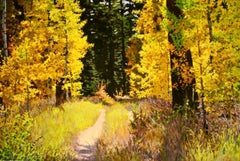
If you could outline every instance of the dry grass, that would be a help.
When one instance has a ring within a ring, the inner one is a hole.
[[[130,135],[129,130],[130,121],[129,118],[129,111],[126,109],[124,104],[121,104],[117,103],[109,108],[106,114],[105,129],[103,134],[97,146],[97,154],[98,160],[105,160],[104,156],[108,155],[108,153],[117,150],[124,148],[127,144],[129,140]]]
[[[76,134],[81,131],[92,125],[93,125],[100,113],[100,109],[103,108],[101,104],[95,104],[85,101],[81,101],[79,102],[67,103],[63,105],[64,111],[57,108],[53,108],[45,111],[36,117],[34,123],[34,129],[32,133],[33,136],[36,140],[39,136],[41,139],[41,150],[43,154],[48,159],[52,157],[59,158],[64,158],[69,152],[71,148],[71,141]]]

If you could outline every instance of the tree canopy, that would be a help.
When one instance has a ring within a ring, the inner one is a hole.
[[[93,95],[97,90],[97,85],[101,82],[106,83],[106,91],[112,96],[116,94],[127,95],[138,98],[154,97],[164,99],[172,102],[173,106],[191,107],[195,109],[199,107],[209,108],[213,104],[230,105],[239,98],[239,47],[239,3],[235,0],[231,1],[221,0],[214,1],[190,0],[162,0],[156,1],[148,0],[124,1],[120,0],[104,1],[43,0],[39,1],[33,0],[29,1],[15,0],[2,3],[2,24],[6,24],[2,31],[1,62],[1,97],[6,102],[19,102],[23,103],[33,98],[51,97],[56,93],[57,102],[60,103],[68,98],[81,95]],[[4,53],[8,52],[8,57]]]

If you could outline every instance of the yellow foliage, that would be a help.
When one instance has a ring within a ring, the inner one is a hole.
[[[134,96],[141,97],[155,96],[169,99],[168,93],[170,92],[169,87],[171,87],[170,81],[170,70],[169,54],[174,48],[168,44],[168,38],[167,33],[172,27],[178,31],[182,31],[182,35],[181,42],[184,47],[178,54],[182,59],[173,60],[175,69],[178,68],[184,83],[191,83],[195,75],[196,81],[196,89],[199,94],[204,93],[206,101],[210,102],[217,101],[221,102],[226,101],[236,101],[239,96],[239,78],[240,74],[239,61],[239,50],[240,38],[239,21],[240,23],[239,3],[235,0],[226,2],[227,8],[223,6],[223,1],[217,3],[214,1],[209,2],[201,0],[179,2],[184,16],[176,23],[168,21],[166,11],[165,1],[158,1],[144,0],[144,8],[139,12],[140,16],[137,22],[135,39],[132,40],[132,44],[127,52],[127,56],[129,60],[129,69],[127,71],[130,77],[130,85],[131,89],[130,94]],[[184,52],[190,48],[193,61],[193,67],[189,67],[184,61]],[[210,33],[209,29],[210,25],[212,29],[212,35]],[[204,83],[201,87],[201,81]],[[210,9],[209,16],[207,14]],[[213,40],[210,40],[211,35]]]
[[[162,28],[161,23],[163,22],[164,8],[164,1],[155,2],[147,0],[137,22],[136,30],[137,32],[137,39],[132,39],[132,45],[127,52],[127,56],[129,60],[129,65],[130,69],[126,71],[128,72],[130,77],[130,89],[131,87],[130,95],[141,98],[148,97],[155,97],[167,99],[170,99],[169,95],[170,79],[170,67],[169,56],[168,43],[167,32]]]
[[[240,70],[238,66],[239,58],[239,38],[240,34],[239,29],[239,15],[240,13],[238,9],[239,5],[236,0],[227,2],[228,10],[221,5],[217,5],[213,3],[209,4],[205,1],[201,1],[201,3],[196,3],[189,8],[184,11],[185,17],[183,23],[186,29],[184,35],[185,36],[184,41],[185,45],[191,49],[193,59],[194,67],[194,72],[196,76],[197,85],[197,89],[199,93],[204,93],[205,97],[205,101],[210,102],[220,102],[224,103],[231,102],[237,99],[239,90],[237,89],[238,81],[239,83]],[[211,9],[210,20],[208,16],[207,18],[206,10]],[[210,35],[209,30],[209,24],[212,28],[212,35]],[[203,87],[201,90],[201,82],[201,78],[203,81]],[[212,36],[212,40],[210,40],[210,36]],[[211,21],[211,24],[208,23]]]
[[[36,97],[36,95],[41,97],[46,95],[46,91],[49,91],[48,88],[54,87],[54,83],[59,79],[64,77],[69,80],[70,85],[66,84],[65,87],[71,87],[73,96],[79,95],[79,91],[81,88],[81,83],[77,82],[78,79],[83,68],[83,65],[79,58],[83,58],[86,52],[92,45],[88,44],[86,37],[84,37],[81,29],[85,23],[79,20],[82,11],[77,3],[73,0],[59,2],[55,6],[51,0],[41,0],[43,1],[34,0],[32,4],[32,8],[26,10],[26,20],[21,23],[23,28],[20,33],[16,41],[18,45],[15,46],[11,57],[8,58],[0,70],[0,78],[2,81],[2,89],[5,103],[9,98],[13,102],[25,103],[24,102],[27,98],[30,99]],[[63,5],[63,8],[59,8],[58,5]],[[52,94],[54,93],[48,93],[47,95]]]

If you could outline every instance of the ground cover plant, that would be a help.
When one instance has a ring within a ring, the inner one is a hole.
[[[19,114],[15,116],[11,116],[6,119],[6,122],[1,122],[0,127],[0,160],[39,160],[41,157],[38,150],[38,146],[36,142],[34,142],[38,140],[32,140],[31,134],[33,126],[33,118],[31,118],[27,113],[23,115]]]

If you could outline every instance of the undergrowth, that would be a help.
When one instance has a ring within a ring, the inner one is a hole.
[[[63,109],[61,110],[58,108],[50,108],[38,115],[33,117],[26,113],[22,115],[19,114],[15,116],[8,117],[5,123],[1,121],[0,146],[0,160],[50,160],[73,160],[74,154],[72,148],[72,141],[75,135],[79,132],[85,129],[93,124],[96,120],[100,113],[100,109],[102,108],[102,104],[94,104],[89,102],[83,101],[78,102],[68,103],[63,105]]]
[[[240,160],[240,136],[238,133],[237,135],[232,132],[236,130],[230,129],[212,137],[207,138],[205,137],[203,132],[202,131],[198,134],[196,134],[192,133],[193,139],[187,142],[186,145],[187,150],[188,148],[188,153],[186,159],[188,161],[213,161],[217,160],[222,161],[236,161]]]
[[[231,128],[225,128],[225,125],[215,125],[214,122],[219,122],[220,118],[215,118],[215,120],[209,120],[208,124],[211,125],[211,129],[209,129],[208,133],[202,131],[202,125],[198,115],[189,108],[187,111],[183,111],[180,113],[172,111],[172,109],[170,105],[162,100],[149,99],[151,100],[142,100],[131,104],[131,108],[133,112],[133,116],[134,120],[131,122],[130,131],[130,138],[124,147],[117,145],[114,147],[110,148],[105,144],[98,146],[98,151],[101,156],[99,160],[104,161],[141,161],[145,160],[154,161],[171,161],[175,160],[182,161],[213,161],[217,160],[226,161],[235,161],[240,160],[240,152],[239,120],[235,120],[231,126]]]
[[[37,146],[38,148],[36,141],[38,140],[33,140],[31,133],[33,125],[33,118],[32,118],[26,113],[22,115],[18,114],[15,116],[9,117],[6,122],[7,123],[1,122],[0,135],[0,160],[38,160],[42,157],[39,155]]]

